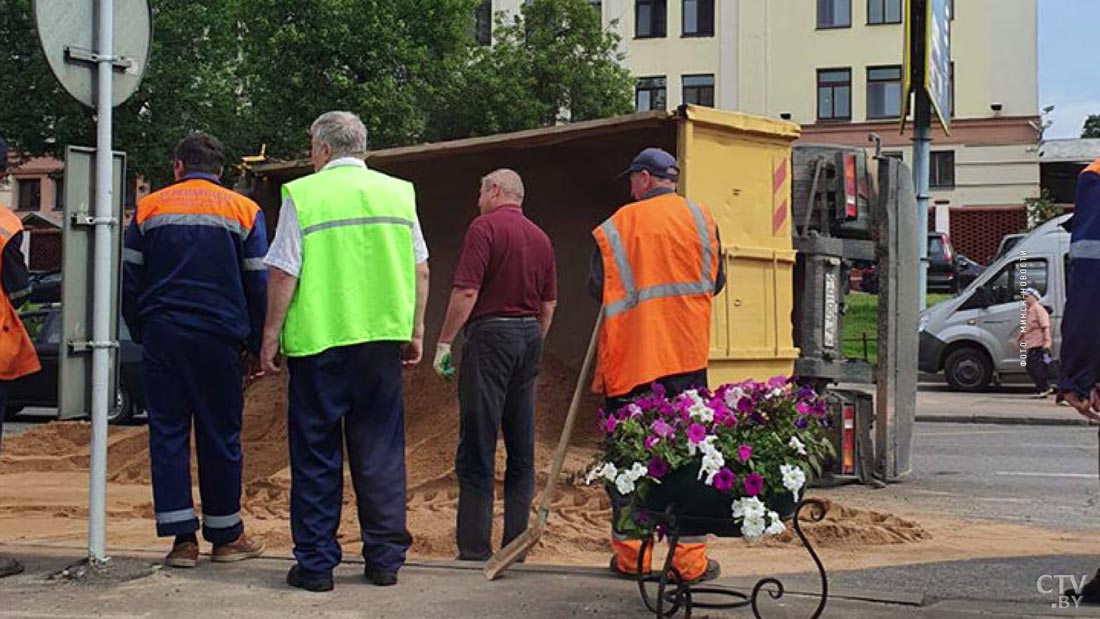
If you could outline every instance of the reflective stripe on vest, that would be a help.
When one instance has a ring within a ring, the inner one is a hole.
[[[635,284],[632,268],[619,232],[610,218],[600,226],[608,241],[626,294],[623,299],[605,306],[605,317],[610,318],[634,308],[640,303],[650,300],[668,297],[707,294],[714,292],[714,282],[712,274],[712,253],[710,237],[705,216],[700,208],[693,202],[688,199],[687,203],[691,211],[702,248],[702,280],[694,282],[681,282],[656,285],[638,290]]]
[[[302,230],[303,236],[323,230],[340,227],[379,224],[391,224],[408,226],[411,230],[414,226],[414,222],[407,219],[396,217],[362,217],[356,218],[333,221],[312,225]]]

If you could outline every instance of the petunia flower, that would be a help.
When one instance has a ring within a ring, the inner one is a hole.
[[[723,467],[717,474],[714,479],[714,488],[723,492],[727,492],[731,490],[736,481],[736,477],[730,469]]]
[[[671,438],[675,433],[675,428],[662,419],[657,419],[652,425],[652,429],[655,435],[662,438]]]
[[[742,444],[738,449],[738,458],[742,463],[746,463],[752,456],[753,450],[751,445],[746,444]]]
[[[650,450],[661,440],[660,437],[653,435],[648,435],[644,441],[644,445],[647,450]]]
[[[751,473],[745,478],[744,483],[746,494],[751,497],[755,497],[759,495],[763,488],[765,481],[763,477],[756,472]]]
[[[614,416],[608,416],[605,426],[607,434],[612,434],[614,433],[619,422]]]
[[[687,429],[687,437],[691,443],[698,444],[704,441],[707,435],[706,428],[700,424],[694,423]]]
[[[658,456],[654,456],[648,463],[648,474],[655,479],[663,478],[668,473],[669,469],[667,462],[662,458]]]

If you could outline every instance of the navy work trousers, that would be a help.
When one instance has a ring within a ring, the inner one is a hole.
[[[527,530],[535,484],[534,458],[536,382],[542,350],[541,328],[536,318],[516,319],[488,318],[468,326],[459,368],[460,438],[456,456],[456,473],[459,483],[456,535],[460,560],[486,560],[492,555],[491,538],[493,510],[495,457],[498,434],[502,432],[507,455],[504,483],[504,526],[502,542],[504,546]]]
[[[403,564],[412,539],[406,528],[406,476],[401,344],[393,342],[373,342],[334,348],[315,355],[287,359],[290,373],[288,430],[292,472],[291,523],[295,556],[302,571],[310,575],[329,575],[341,561],[341,548],[336,538],[343,501],[343,459],[345,442],[356,496],[364,559],[369,570],[395,574]]]
[[[192,503],[191,457],[190,440],[194,423],[204,538],[215,545],[235,541],[243,531],[240,509],[242,470],[241,432],[243,401],[242,371],[239,342],[174,325],[152,322],[143,328],[143,376],[145,399],[149,420],[151,468],[157,535],[169,536],[193,533],[200,527]]]

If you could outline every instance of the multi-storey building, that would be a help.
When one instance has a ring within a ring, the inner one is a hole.
[[[620,33],[626,65],[636,78],[637,109],[672,109],[685,102],[792,120],[803,126],[804,140],[867,146],[872,133],[880,136],[885,154],[911,160],[911,126],[901,135],[904,0],[603,0],[592,5],[601,12],[606,27]],[[933,211],[929,220],[936,229],[951,233],[957,249],[980,261],[995,253],[1000,237],[1025,225],[1024,200],[1039,193],[1037,49],[1037,9],[1035,0],[954,0],[952,10],[952,59],[951,134],[935,129],[931,171]],[[494,11],[518,11],[523,0],[495,0],[482,6],[481,34],[485,43],[491,39],[486,19]]]

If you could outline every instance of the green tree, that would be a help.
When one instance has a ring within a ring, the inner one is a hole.
[[[1094,114],[1089,116],[1084,123],[1081,138],[1100,138],[1100,114]]]
[[[467,55],[450,67],[450,80],[438,92],[439,100],[428,131],[434,139],[476,136],[552,125],[561,122],[589,120],[633,112],[633,79],[622,65],[618,34],[603,29],[601,17],[588,0],[535,0],[523,5],[520,16],[497,14],[492,47],[471,47]]]
[[[1029,197],[1025,199],[1025,206],[1027,217],[1027,229],[1024,231],[1031,231],[1047,221],[1062,214],[1064,209],[1054,202],[1048,189],[1043,188],[1038,196]]]

